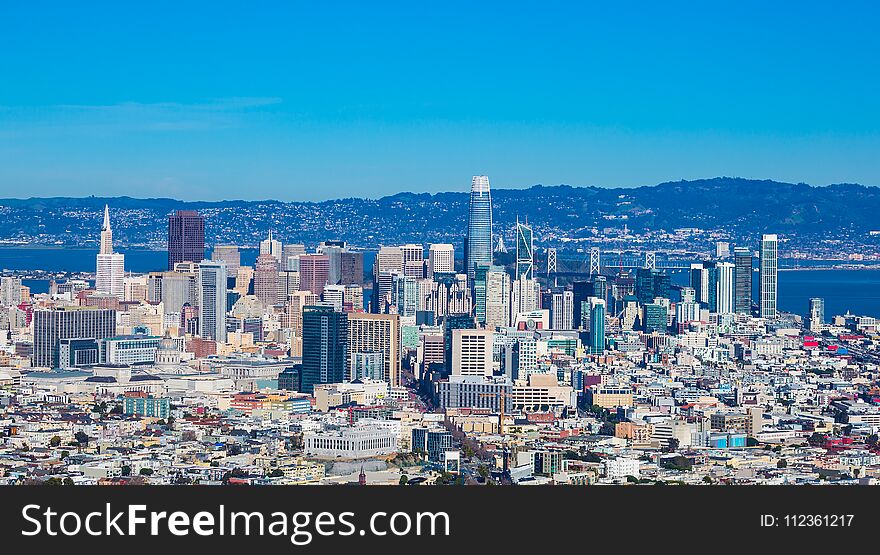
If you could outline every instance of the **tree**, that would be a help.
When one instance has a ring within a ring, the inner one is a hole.
[[[399,485],[407,485],[409,479],[407,475],[401,475],[400,479],[399,480]]]
[[[65,477],[63,481],[63,485],[70,486],[75,485],[74,481],[69,477]]]
[[[787,460],[784,458],[780,458],[777,464],[777,468],[782,469],[786,468],[787,466]]]
[[[139,475],[144,476],[151,476],[154,472],[152,468],[146,467],[140,468]]]
[[[63,460],[69,457],[70,454],[69,451],[65,450],[63,450],[60,455],[60,459]]]
[[[808,444],[811,446],[816,447],[820,446],[824,443],[826,439],[826,435],[816,432],[814,432],[808,439]]]
[[[130,476],[131,474],[132,468],[128,465],[123,465],[121,469],[121,472],[122,476]]]
[[[875,448],[877,447],[878,441],[879,439],[877,434],[871,434],[866,438],[866,442],[870,447]]]
[[[680,445],[680,441],[676,438],[671,438],[668,443],[666,450],[669,452],[673,452],[677,451]]]
[[[53,447],[58,447],[61,443],[61,437],[57,435],[54,435],[50,440],[50,446]]]
[[[280,477],[284,476],[284,471],[279,468],[274,468],[268,475],[268,477],[274,478],[276,477]]]
[[[79,430],[74,436],[75,440],[77,441],[80,446],[88,445],[89,440],[89,436],[83,432]]]

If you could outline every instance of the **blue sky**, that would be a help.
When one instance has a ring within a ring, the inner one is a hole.
[[[722,175],[824,184],[848,181],[880,186],[880,37],[875,28],[880,8],[870,2],[846,2],[846,9],[827,2],[756,2],[722,2],[262,2],[251,8],[240,2],[61,3],[35,2],[7,3],[0,9],[0,197],[67,195],[169,196],[183,199],[264,198],[311,200],[350,196],[380,196],[401,191],[467,190],[472,174],[489,174],[493,187],[524,187],[536,184],[631,186]]]

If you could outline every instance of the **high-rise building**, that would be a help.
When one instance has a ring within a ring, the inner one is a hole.
[[[179,210],[168,216],[168,269],[173,270],[178,262],[197,262],[205,259],[205,220],[197,211],[183,210]]]
[[[661,303],[654,302],[644,305],[644,320],[643,325],[645,333],[665,333],[667,328],[667,307]]]
[[[268,238],[260,242],[260,255],[267,254],[272,255],[277,261],[280,268],[282,261],[282,243],[279,241],[274,239],[271,228],[268,233]]]
[[[112,246],[112,232],[109,215],[109,207],[105,204],[104,216],[100,238],[100,250],[96,258],[96,275],[95,288],[97,293],[114,296],[120,299],[124,298],[124,255],[120,253],[114,253]]]
[[[811,298],[809,301],[808,329],[813,332],[821,331],[821,328],[824,323],[824,298]]]
[[[305,247],[303,244],[293,243],[287,243],[282,246],[282,261],[281,266],[283,270],[294,271],[299,271],[299,263],[298,256],[305,254]]]
[[[300,273],[300,291],[310,291],[317,295],[321,295],[325,286],[329,280],[329,256],[318,254],[299,255]]]
[[[278,284],[277,295],[275,304],[282,305],[287,302],[291,294],[300,290],[300,276],[298,271],[287,271],[283,270],[278,273]]]
[[[428,279],[434,279],[434,273],[454,273],[454,248],[452,244],[431,244],[429,247],[427,270],[427,275]]]
[[[753,256],[749,248],[737,247],[734,250],[735,276],[735,305],[734,309],[737,314],[751,314],[752,292]]]
[[[228,277],[236,278],[241,261],[240,252],[238,246],[230,245],[217,245],[213,248],[211,259],[215,261],[222,261],[226,263]]]
[[[594,296],[593,289],[593,281],[573,281],[572,288],[574,307],[574,312],[573,329],[581,329],[587,326],[588,321],[583,321],[584,307],[587,302],[588,298]],[[589,307],[586,313],[589,314]]]
[[[356,375],[352,370],[355,360],[354,353],[380,353],[382,364],[382,370],[380,379],[387,381],[392,385],[399,385],[400,363],[399,347],[400,343],[400,320],[398,315],[390,314],[379,314],[353,313],[348,315],[348,351],[350,358],[348,378],[354,379]]]
[[[274,305],[278,299],[279,271],[279,263],[277,258],[267,252],[258,256],[255,263],[254,276],[254,294],[264,305],[269,306]]]
[[[696,300],[704,307],[713,312],[717,312],[718,274],[718,263],[711,261],[691,265],[690,274],[690,287],[694,289],[696,293]]]
[[[716,312],[720,314],[727,314],[734,313],[735,301],[735,264],[727,262],[718,262],[716,266]]]
[[[605,349],[605,325],[606,307],[605,300],[594,297],[590,297],[587,301],[590,308],[590,333],[589,337],[591,354],[603,354]]]
[[[420,244],[408,244],[400,246],[403,257],[404,269],[408,262],[422,262],[424,258],[424,247]]]
[[[493,270],[487,273],[486,292],[485,308],[486,316],[485,322],[488,329],[508,327],[511,320],[510,316],[511,282],[510,277],[502,267],[492,266],[500,271]]]
[[[778,266],[777,258],[778,254],[778,239],[776,234],[766,234],[762,236],[760,255],[760,292],[761,296],[760,307],[760,317],[772,319],[777,317],[777,304],[778,284],[777,280]]]
[[[515,279],[533,279],[534,252],[533,235],[533,229],[526,223],[520,223],[517,218],[516,229],[516,268]]]
[[[326,304],[332,305],[336,311],[342,312],[343,308],[345,291],[345,286],[339,285],[328,285],[324,287],[322,295],[322,301]]]
[[[565,291],[552,293],[550,299],[550,309],[551,329],[558,330],[568,330],[573,329],[574,321],[574,295],[572,291]]]
[[[304,307],[314,305],[319,301],[319,297],[310,291],[299,291],[292,293],[289,297],[288,303],[285,307],[284,318],[282,322],[282,326],[290,329],[293,336],[301,339],[303,331],[302,324],[302,316]]]
[[[22,301],[22,296],[21,292],[22,288],[22,283],[20,278],[11,276],[0,277],[0,306],[18,306]]]
[[[339,256],[340,269],[339,276],[339,284],[344,285],[360,285],[363,283],[364,267],[364,252],[342,251]]]
[[[396,313],[402,317],[414,317],[419,308],[418,283],[418,279],[400,274],[392,274],[391,304],[396,308]]]
[[[512,282],[511,291],[510,323],[515,322],[518,314],[529,313],[539,308],[539,293],[540,287],[537,281],[533,279],[518,279]]]
[[[469,278],[473,279],[478,265],[491,265],[493,260],[492,255],[492,207],[489,181],[487,176],[473,176],[470,197],[468,230],[465,255],[465,266]]]
[[[474,317],[469,314],[463,313],[458,314],[447,314],[443,320],[444,342],[444,366],[447,372],[450,372],[452,368],[452,354],[453,334],[455,330],[464,329],[476,329],[476,323]]]
[[[457,329],[452,331],[452,375],[471,376],[491,376],[493,372],[493,344],[494,332],[488,330],[466,329]]]
[[[332,306],[324,305],[311,305],[303,308],[303,349],[301,377],[302,392],[312,395],[316,384],[335,383],[343,383],[348,372],[348,315],[334,310]]]
[[[503,327],[508,325],[510,309],[510,280],[503,267],[479,265],[476,269],[474,276],[474,308],[477,322],[488,326]]]
[[[116,314],[114,310],[89,307],[67,306],[50,309],[38,309],[33,312],[33,367],[59,367],[59,348],[61,340],[70,339],[91,339],[98,340],[116,336]]]
[[[669,298],[670,294],[670,276],[660,270],[650,268],[639,268],[636,274],[635,293],[639,303],[644,305],[650,303],[656,298]]]
[[[199,334],[202,338],[222,342],[226,342],[227,282],[226,262],[203,260],[199,267],[200,294],[199,299]]]

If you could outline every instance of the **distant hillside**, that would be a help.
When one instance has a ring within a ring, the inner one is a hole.
[[[610,188],[537,185],[527,189],[497,189],[492,191],[495,228],[513,241],[510,230],[517,217],[534,225],[537,241],[564,245],[563,239],[591,238],[606,228],[622,228],[624,224],[635,234],[685,228],[716,230],[734,240],[754,242],[761,233],[772,232],[790,236],[791,241],[807,243],[829,238],[859,242],[871,230],[880,228],[880,188],[849,184],[816,187],[808,185],[723,177],[703,180],[674,182],[635,188]],[[208,242],[254,245],[271,229],[279,239],[310,244],[326,239],[341,239],[366,248],[402,242],[450,242],[461,245],[466,230],[468,195],[467,191],[432,194],[401,193],[377,199],[350,198],[318,202],[241,201],[207,202],[185,202],[172,199],[103,198],[99,197],[8,199],[0,200],[0,240],[84,246],[97,244],[103,205],[110,204],[116,242],[126,246],[162,246],[165,241],[167,213],[179,208],[197,209],[206,215]]]

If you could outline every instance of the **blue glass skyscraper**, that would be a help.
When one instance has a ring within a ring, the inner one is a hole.
[[[488,176],[473,176],[469,208],[469,219],[465,258],[467,274],[470,279],[474,278],[476,266],[480,264],[491,265],[493,260],[492,255],[492,210],[490,189]]]
[[[595,299],[590,308],[590,354],[603,354],[605,349],[605,304],[604,300]]]

